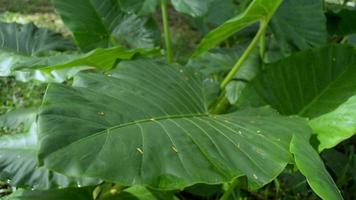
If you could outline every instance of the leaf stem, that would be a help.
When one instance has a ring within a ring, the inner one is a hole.
[[[223,112],[229,104],[228,100],[227,99],[225,89],[228,84],[236,75],[240,69],[241,67],[250,55],[255,48],[259,42],[263,41],[264,34],[268,24],[268,20],[261,20],[259,29],[257,33],[243,54],[237,62],[229,73],[222,82],[219,88],[223,91],[217,100],[215,104],[210,108],[210,112],[215,114],[219,114]]]
[[[163,24],[164,34],[166,51],[167,61],[169,63],[173,63],[173,53],[171,45],[171,36],[169,26],[168,12],[167,5],[167,1],[165,0],[161,0],[161,7]]]
[[[265,20],[261,20],[259,29],[257,33],[243,54],[226,77],[222,82],[220,86],[221,89],[225,89],[225,88],[229,82],[233,79],[241,67],[247,59],[257,45],[260,40],[260,39],[264,34],[268,24]]]
[[[224,192],[223,196],[219,199],[222,200],[228,200],[231,195],[236,188],[237,190],[238,184],[239,183],[237,177],[229,186],[226,192]]]

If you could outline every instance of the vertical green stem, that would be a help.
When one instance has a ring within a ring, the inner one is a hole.
[[[229,186],[227,190],[220,199],[221,200],[228,200],[231,195],[234,191],[236,188],[237,190],[238,183],[239,185],[238,179],[235,179]]]
[[[261,20],[259,29],[257,33],[254,38],[238,61],[226,77],[222,82],[220,87],[221,89],[225,89],[225,88],[229,82],[233,79],[241,67],[247,59],[257,45],[260,39],[264,34],[265,30],[266,29],[268,24],[265,20]]]
[[[244,63],[255,48],[263,36],[264,36],[266,28],[267,28],[268,22],[267,20],[261,20],[259,29],[257,33],[243,54],[226,77],[222,82],[220,86],[221,90],[223,91],[217,101],[210,110],[210,112],[215,114],[219,114],[224,111],[229,104],[229,103],[226,97],[225,88],[228,84],[236,75]]]
[[[167,57],[167,61],[168,63],[172,63],[173,61],[173,53],[171,45],[171,36],[169,26],[168,12],[167,5],[167,1],[165,0],[161,0],[161,6],[163,25],[164,32],[166,51]]]

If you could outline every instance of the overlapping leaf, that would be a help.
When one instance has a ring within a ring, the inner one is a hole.
[[[83,188],[71,188],[52,190],[34,190],[36,191],[26,190],[20,189],[15,192],[12,194],[1,199],[6,200],[88,200],[93,199],[92,194],[92,193],[94,189],[93,187],[85,187]]]
[[[97,184],[99,181],[89,178],[69,178],[58,173],[52,172],[42,167],[38,168],[37,163],[37,151],[38,147],[37,143],[37,126],[34,121],[36,116],[34,110],[30,109],[31,110],[21,110],[12,112],[0,118],[0,126],[17,126],[23,123],[24,130],[28,132],[24,134],[8,135],[0,137],[0,180],[9,182],[12,186],[21,187],[26,187],[36,189],[46,189],[64,187],[93,184]],[[16,115],[16,120],[13,119]],[[30,123],[32,126],[28,127]]]
[[[75,79],[73,87],[54,84],[49,86],[39,118],[41,146],[39,156],[45,167],[68,175],[97,177],[105,180],[129,185],[142,184],[164,189],[178,189],[200,182],[213,184],[229,181],[238,176],[247,176],[251,187],[255,188],[264,185],[276,177],[290,160],[289,145],[292,135],[309,130],[303,120],[281,117],[269,108],[246,110],[224,115],[212,115],[207,112],[200,77],[190,68],[184,68],[177,66],[167,66],[147,60],[130,62],[122,62],[110,76],[91,73],[82,73]]]
[[[304,135],[294,135],[291,142],[291,152],[293,153],[297,167],[306,178],[309,184],[315,193],[323,199],[328,200],[342,200],[343,198],[332,178],[326,169],[316,150],[311,146],[309,144],[310,135],[306,134]]]
[[[284,49],[288,45],[301,50],[308,49],[315,47],[319,47],[326,44],[327,37],[326,20],[323,9],[323,0],[284,0],[282,4],[276,13],[273,17],[271,21],[271,26],[274,33],[278,41]]]
[[[74,1],[70,0],[52,0],[53,4],[67,26],[73,33],[79,47],[84,51],[89,51],[99,47],[104,48],[120,45],[124,45],[133,48],[153,48],[155,41],[154,31],[150,28],[152,27],[147,19],[139,17],[134,14],[127,14],[122,11],[118,0],[78,0]]]
[[[203,53],[216,46],[240,30],[246,27],[258,22],[262,20],[268,22],[281,3],[281,0],[254,0],[244,12],[237,16],[227,21],[220,26],[209,33],[202,41],[198,46],[193,55],[194,57],[199,55]]]
[[[41,54],[42,53],[48,53],[48,51],[55,51],[74,50],[74,45],[68,40],[63,38],[61,34],[50,31],[52,30],[37,28],[33,23],[23,25],[15,23],[6,23],[0,22],[0,47],[1,51],[5,51],[15,53],[22,55],[32,56]]]
[[[319,149],[329,148],[334,146],[341,141],[350,137],[356,132],[355,119],[356,114],[354,106],[356,91],[356,56],[354,47],[338,45],[302,52],[267,66],[268,70],[256,78],[251,86],[244,93],[248,100],[240,100],[246,103],[256,102],[254,105],[260,105],[269,104],[284,114],[298,114],[312,119],[310,123],[316,132],[321,143]]]

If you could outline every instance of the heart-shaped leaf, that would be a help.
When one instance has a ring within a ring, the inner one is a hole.
[[[198,183],[216,184],[229,181],[240,176],[247,176],[252,188],[260,187],[274,179],[290,161],[289,143],[293,134],[310,131],[303,120],[278,116],[274,111],[268,108],[245,110],[223,115],[215,115],[209,114],[206,107],[200,75],[189,68],[174,66],[168,66],[147,60],[123,62],[108,76],[92,73],[82,73],[76,77],[72,87],[52,83],[48,88],[39,117],[40,137],[41,145],[39,157],[45,167],[68,175],[97,177],[109,181],[129,185],[141,184],[163,189],[177,189]]]
[[[320,142],[319,150],[332,147],[355,134],[356,130],[356,111],[354,107],[356,92],[356,53],[354,48],[349,46],[337,45],[302,52],[267,66],[267,70],[256,78],[248,89],[243,92],[245,97],[240,100],[240,104],[251,104],[255,106],[259,106],[267,104],[271,105],[285,115],[298,114],[312,119],[310,124],[314,130],[318,135]]]

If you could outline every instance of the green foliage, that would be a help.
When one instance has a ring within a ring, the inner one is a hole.
[[[1,82],[0,98],[2,102],[0,121],[1,134],[0,139],[0,196],[14,192],[3,199],[10,200],[55,199],[131,200],[163,200],[196,199],[200,200],[255,199],[315,199],[319,197],[326,200],[355,199],[352,193],[356,188],[354,138],[356,131],[356,73],[355,68],[356,54],[352,23],[356,15],[350,2],[333,6],[320,0],[237,0],[178,0],[52,0],[53,5],[72,35],[66,31],[65,36],[32,24],[0,23],[0,70]],[[49,85],[44,93],[43,86],[32,80],[39,80]],[[14,81],[28,81],[24,86]],[[321,160],[317,151],[323,151]],[[168,55],[166,63],[162,54]],[[196,44],[203,35],[202,42]]]

